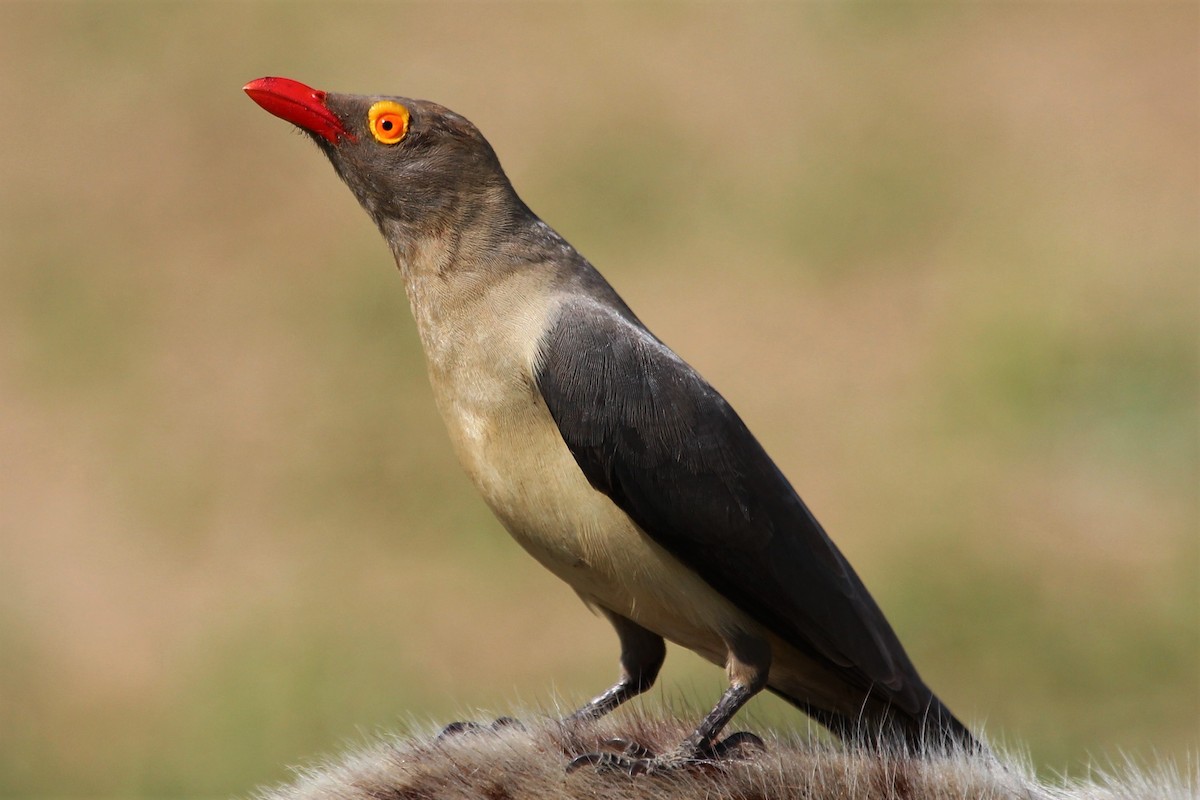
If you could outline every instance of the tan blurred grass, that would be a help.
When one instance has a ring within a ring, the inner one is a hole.
[[[491,138],[524,198],[603,269],[647,322],[703,371],[742,412],[872,587],[928,679],[960,714],[1030,748],[1041,766],[1072,769],[1094,753],[1197,751],[1198,680],[1197,340],[1200,99],[1194,4],[955,6],[68,5],[0,5],[0,95],[8,131],[0,159],[0,560],[0,794],[227,794],[282,776],[282,767],[367,728],[474,707],[586,697],[613,676],[612,634],[504,537],[458,471],[433,408],[400,284],[374,231],[314,148],[240,96],[245,80],[280,73],[330,89],[429,96],[468,114]],[[716,671],[673,651],[663,685],[702,701],[722,680]],[[753,711],[770,725],[804,725],[768,700]]]

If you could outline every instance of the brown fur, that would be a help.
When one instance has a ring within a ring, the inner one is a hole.
[[[1170,766],[1148,773],[1129,766],[1123,775],[1093,774],[1088,781],[1049,785],[1035,780],[1026,762],[967,753],[920,758],[850,750],[828,743],[772,734],[764,735],[767,752],[751,751],[720,765],[632,778],[587,767],[568,774],[564,769],[573,756],[599,749],[604,738],[621,736],[660,752],[668,750],[690,732],[685,721],[622,713],[572,730],[551,717],[526,718],[526,725],[461,733],[439,739],[435,733],[375,742],[328,765],[301,771],[295,783],[261,793],[259,800],[626,800],[1042,800],[1194,800],[1200,777],[1182,777]]]

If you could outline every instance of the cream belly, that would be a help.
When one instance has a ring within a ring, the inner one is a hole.
[[[418,319],[436,400],[459,458],[484,499],[516,541],[548,569],[572,586],[586,603],[607,608],[718,663],[726,662],[726,639],[732,632],[759,630],[751,620],[644,534],[613,502],[590,485],[565,444],[535,384],[536,346],[555,306],[537,286],[526,285],[537,276],[515,276],[458,305],[453,318]],[[418,281],[409,291],[424,289]]]
[[[546,567],[572,586],[583,599],[621,614],[670,639],[700,651],[722,664],[725,656],[724,635],[746,628],[740,613],[698,577],[648,538],[611,500],[591,487],[554,427],[548,411],[538,398],[522,414],[509,416],[503,425],[485,425],[487,441],[467,467],[484,497],[513,537]]]
[[[444,405],[446,421],[463,464],[489,506],[519,544],[548,569],[572,586],[585,602],[613,610],[670,639],[723,663],[725,656],[724,634],[747,628],[742,614],[700,579],[647,537],[614,503],[590,485],[559,435],[547,408],[532,385],[521,401],[496,408],[467,407],[452,399]]]

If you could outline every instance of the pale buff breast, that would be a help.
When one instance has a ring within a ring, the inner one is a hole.
[[[722,664],[725,654],[722,632],[755,628],[744,615],[643,533],[613,502],[591,487],[569,451],[534,383],[538,343],[557,306],[541,274],[531,271],[480,286],[480,290],[454,300],[429,295],[449,290],[434,279],[410,282],[410,292],[422,293],[418,325],[427,356],[435,397],[460,460],[487,503],[513,537],[542,564],[572,586],[586,602],[611,609]]]

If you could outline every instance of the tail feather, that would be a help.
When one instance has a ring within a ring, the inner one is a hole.
[[[893,704],[866,703],[858,716],[852,717],[841,712],[818,707],[810,702],[798,699],[775,687],[769,687],[770,691],[790,703],[827,728],[842,740],[871,750],[898,749],[911,753],[944,752],[960,751],[983,754],[988,750],[972,733],[937,697],[931,694],[923,713],[917,716]]]

